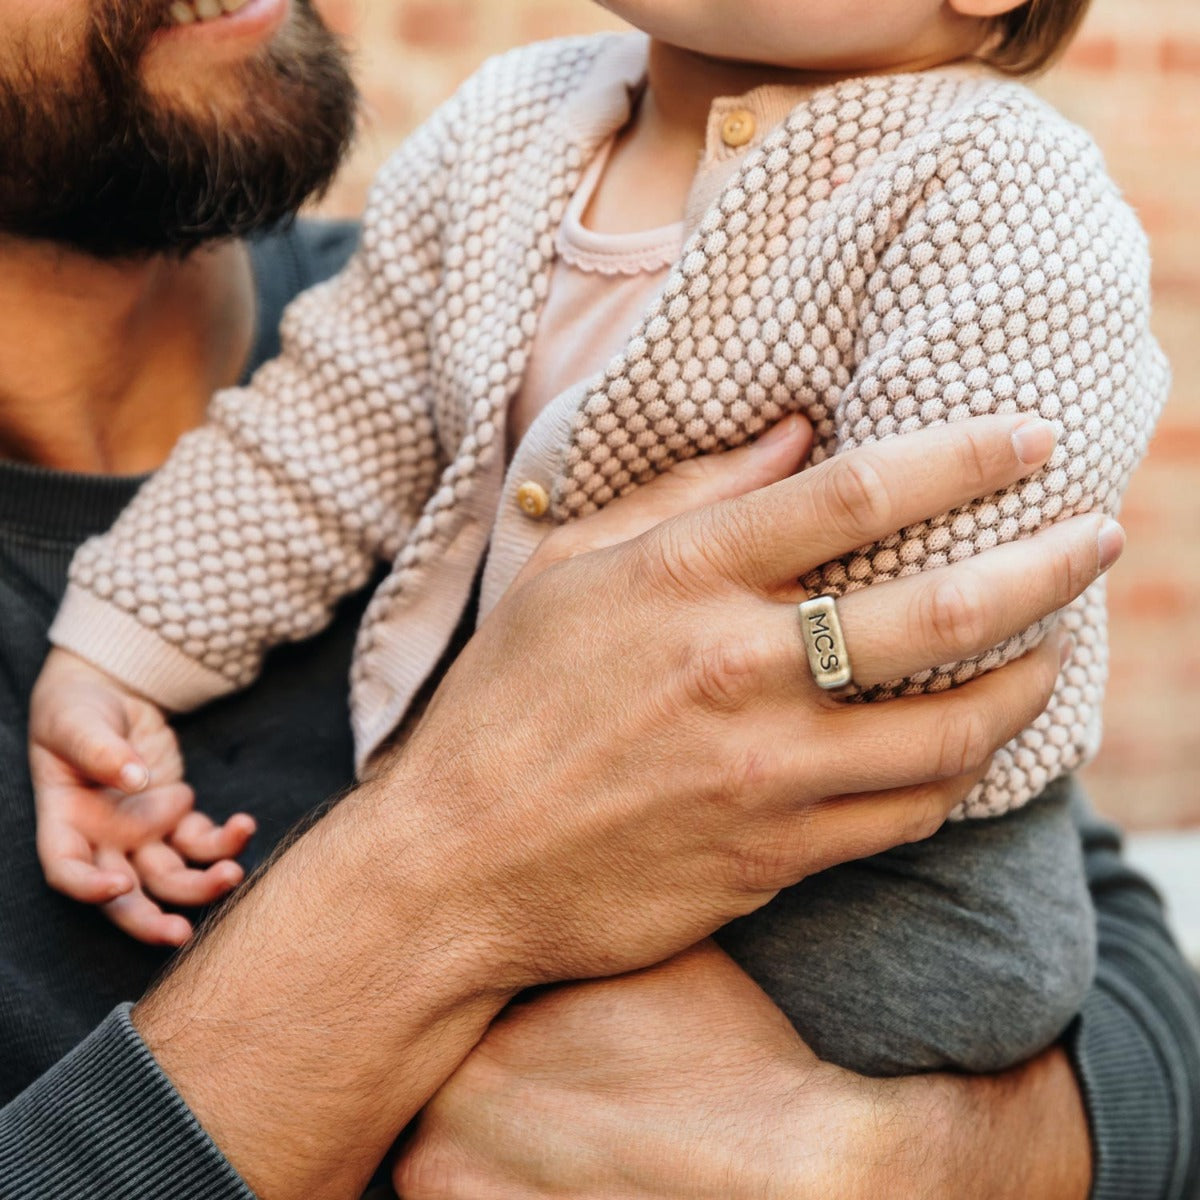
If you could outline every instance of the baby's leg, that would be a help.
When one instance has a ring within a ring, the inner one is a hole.
[[[948,824],[933,839],[823,872],[786,891],[765,908],[724,928],[716,939],[772,997],[819,1056],[864,1074],[890,1075],[940,1069],[992,1071],[1020,1062],[1053,1042],[1077,1012],[1092,979],[1095,962],[1095,925],[1078,835],[1068,812],[1068,789],[1063,780],[1018,812],[997,819]]]

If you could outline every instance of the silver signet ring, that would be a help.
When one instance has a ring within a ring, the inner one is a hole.
[[[803,601],[798,605],[802,634],[811,672],[817,685],[826,691],[839,688],[851,683],[852,669],[834,598],[826,594]]]

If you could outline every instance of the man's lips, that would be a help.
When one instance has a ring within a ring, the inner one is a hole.
[[[155,40],[164,43],[190,44],[195,39],[200,38],[211,48],[226,44],[232,52],[239,54],[273,36],[288,19],[292,6],[292,0],[169,0]]]
[[[168,9],[167,24],[186,25],[217,20],[237,12],[246,6],[252,0],[173,0]]]

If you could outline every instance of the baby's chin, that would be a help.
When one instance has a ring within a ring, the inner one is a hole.
[[[599,0],[603,7],[661,43],[719,65],[757,68],[820,83],[863,74],[899,73],[927,69],[971,56],[983,46],[989,27],[981,20],[964,18],[941,0]]]

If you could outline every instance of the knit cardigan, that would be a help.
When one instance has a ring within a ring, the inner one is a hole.
[[[830,563],[804,580],[807,589],[835,594],[959,560],[1085,510],[1114,512],[1168,391],[1167,366],[1148,329],[1148,255],[1144,236],[1089,138],[1020,85],[972,68],[854,79],[816,90],[720,179],[660,297],[602,376],[582,386],[550,428],[556,443],[543,465],[552,521],[585,515],[686,457],[744,443],[788,411],[803,412],[816,427],[815,461],[857,445],[977,414],[1025,411],[1054,421],[1062,437],[1051,462],[1031,479]],[[187,436],[109,532],[80,548],[52,637],[170,709],[187,709],[250,683],[270,646],[321,629],[338,599],[364,583],[379,558],[393,564],[364,617],[351,676],[351,713],[360,767],[395,726],[451,638],[489,542],[506,575],[484,588],[489,604],[545,529],[502,500],[506,411],[521,382],[553,263],[555,232],[586,163],[628,115],[627,86],[645,67],[641,36],[572,39],[530,46],[489,62],[394,155],[372,187],[358,255],[338,278],[298,298],[283,321],[283,352],[245,387],[216,395],[206,425]],[[1063,617],[1077,642],[1047,711],[996,756],[958,815],[991,816],[1020,805],[1096,751],[1106,662],[1103,586],[1095,584]],[[946,688],[1022,654],[1044,634],[1045,622],[983,656],[872,690],[868,698]]]

